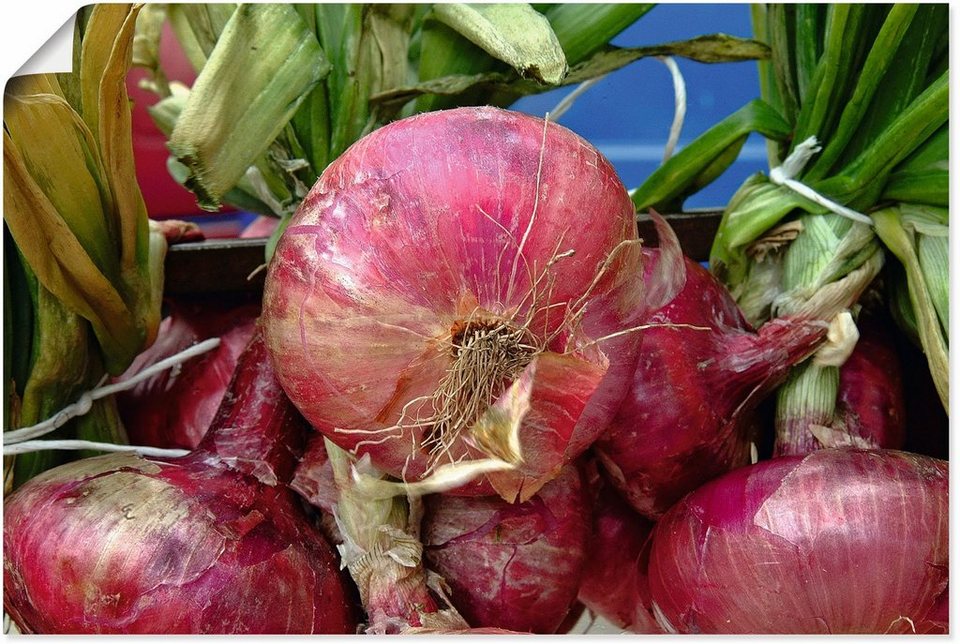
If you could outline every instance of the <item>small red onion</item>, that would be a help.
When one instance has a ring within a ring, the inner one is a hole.
[[[890,323],[875,315],[860,316],[857,323],[860,330],[860,338],[852,354],[840,369],[840,379],[838,405],[845,429],[852,435],[858,436],[875,448],[898,449],[903,447],[906,432],[905,421],[906,416],[899,358],[895,348],[894,331]]]
[[[425,562],[428,568],[440,574],[451,588],[451,602],[472,627],[501,628],[519,632],[554,633],[563,623],[575,602],[584,565],[589,517],[589,508],[579,469],[573,464],[565,467],[556,478],[541,488],[537,495],[523,503],[509,504],[496,497],[457,497],[443,494],[426,497],[422,529]]]
[[[308,428],[280,389],[258,334],[240,358],[236,375],[208,433],[195,451],[182,458],[147,458],[126,454],[82,459],[48,471],[26,483],[4,502],[4,607],[22,631],[40,633],[352,633],[357,623],[352,590],[340,572],[332,548],[324,541],[284,482],[289,480]]]
[[[948,462],[904,452],[839,448],[816,451],[806,456],[783,456],[733,471],[691,493],[660,519],[655,529],[649,571],[655,613],[665,630],[692,633],[880,633],[947,632],[946,601],[948,586]]]
[[[595,498],[592,504],[592,527],[587,554],[587,559],[578,597],[592,612],[604,618],[616,626],[633,632],[650,634],[662,632],[651,612],[651,602],[647,572],[653,522],[635,512],[606,481],[597,480],[595,486]]]
[[[807,413],[790,414],[786,409],[778,415],[774,455],[804,454],[826,447],[853,446],[864,448],[901,449],[904,445],[906,434],[906,413],[901,374],[901,365],[897,351],[892,323],[876,314],[862,314],[857,321],[859,338],[851,354],[839,369],[839,379],[835,409],[831,417],[812,417]]]
[[[613,421],[593,448],[618,489],[638,512],[656,519],[679,498],[715,476],[750,462],[753,416],[758,405],[787,376],[789,369],[814,351],[826,333],[826,324],[786,319],[771,320],[754,333],[721,283],[698,263],[685,258],[686,283],[674,299],[648,317],[632,386]],[[655,257],[660,251],[651,248],[644,253]]]
[[[221,341],[216,348],[173,369],[164,371],[117,395],[118,410],[132,444],[165,448],[195,449],[209,427],[233,374],[239,356],[254,333],[260,304],[249,298],[205,298],[201,301],[184,298],[167,300],[171,313],[161,322],[156,341],[136,358],[126,372],[117,378],[117,382],[125,381],[160,361],[210,337],[219,337]]]
[[[475,433],[473,423],[524,370],[536,370],[530,409],[519,430],[523,461],[516,470],[486,476],[459,492],[524,500],[588,447],[611,418],[633,372],[640,333],[626,332],[645,311],[644,299],[670,289],[636,280],[641,260],[632,205],[612,166],[586,141],[561,126],[515,112],[486,107],[471,107],[423,114],[393,122],[362,138],[328,167],[302,203],[279,242],[267,274],[264,298],[265,335],[285,390],[312,425],[344,449],[371,456],[376,468],[413,482],[451,461],[497,457],[506,438]]]

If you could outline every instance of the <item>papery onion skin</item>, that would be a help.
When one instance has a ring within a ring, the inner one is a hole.
[[[945,598],[948,588],[948,462],[904,452],[840,448],[772,459],[733,471],[688,495],[656,524],[650,562],[651,593],[662,624],[667,630],[688,633],[898,633],[947,631]]]
[[[637,513],[608,483],[598,476],[593,484],[592,527],[588,544],[587,561],[579,590],[578,597],[590,610],[618,627],[635,633],[650,634],[662,632],[651,612],[651,601],[647,573],[653,522]]]
[[[754,412],[765,396],[787,377],[790,367],[812,353],[826,334],[825,323],[775,318],[754,332],[723,285],[701,265],[684,257],[686,282],[674,299],[648,317],[632,385],[615,418],[593,447],[613,482],[636,511],[655,519],[685,494],[714,477],[750,461]],[[644,254],[652,259],[660,252],[656,249],[645,249]]]
[[[49,471],[27,482],[4,502],[4,607],[23,632],[71,634],[110,633],[353,633],[357,624],[354,595],[340,571],[332,548],[323,540],[283,481],[290,478],[307,429],[301,417],[286,399],[269,366],[261,340],[255,339],[240,360],[236,377],[212,427],[197,451],[178,459],[143,458],[129,454],[101,456],[77,461]]]
[[[560,627],[575,601],[586,557],[589,509],[580,473],[576,465],[572,463],[528,501],[521,504],[509,504],[496,497],[462,497],[435,495],[426,498],[422,532],[427,568],[440,574],[450,586],[452,603],[472,627],[493,627],[522,632],[553,633]]]
[[[493,487],[482,480],[460,492],[528,498],[566,463],[577,457],[605,426],[622,397],[636,357],[637,333],[627,333],[594,345],[589,342],[630,327],[643,310],[642,281],[634,279],[641,261],[632,205],[612,166],[592,146],[565,128],[519,113],[484,106],[424,114],[394,122],[361,139],[328,167],[303,202],[280,241],[267,273],[264,298],[265,334],[281,380],[290,397],[312,425],[344,449],[370,454],[377,468],[416,481],[433,466],[456,459],[486,456],[461,435],[443,457],[431,457],[422,443],[434,424],[411,422],[429,415],[430,403],[416,403],[403,418],[407,427],[396,430],[404,405],[419,397],[432,397],[454,360],[453,339],[464,329],[507,323],[517,327],[531,309],[539,310],[526,327],[535,343],[554,337],[540,356],[531,419],[521,427],[521,446],[534,434],[561,436],[560,445],[526,451],[512,482]],[[580,323],[564,329],[569,310],[583,296],[587,304]],[[551,277],[540,281],[532,298],[532,286],[542,273]],[[572,386],[556,388],[563,379]]]
[[[193,449],[199,444],[214,417],[233,374],[239,356],[253,335],[261,304],[251,298],[207,298],[196,300],[183,298],[166,300],[171,313],[162,320],[154,344],[137,356],[129,368],[115,380],[122,383],[158,362],[209,338],[220,337],[220,344],[208,353],[193,358],[175,369],[163,371],[117,395],[118,408],[131,444],[167,448]]]

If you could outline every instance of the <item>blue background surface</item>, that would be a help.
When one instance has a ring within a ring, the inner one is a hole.
[[[628,189],[636,188],[660,165],[674,114],[674,95],[672,79],[666,66],[657,59],[643,59],[612,73],[579,97],[574,105],[557,121],[593,143],[614,165]],[[716,123],[760,95],[756,62],[706,64],[675,58],[686,83],[687,111],[678,149]],[[626,47],[651,45],[719,32],[746,38],[752,37],[749,4],[665,4],[657,6],[613,40],[613,44]],[[723,207],[742,182],[752,173],[767,169],[764,138],[751,134],[734,164],[715,182],[687,200],[685,208]],[[522,99],[513,105],[515,109],[539,116],[550,110],[574,88],[568,87]]]

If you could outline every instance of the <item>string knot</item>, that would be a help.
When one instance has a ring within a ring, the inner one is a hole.
[[[87,391],[82,394],[75,403],[75,416],[83,416],[90,412],[94,401],[93,392]]]
[[[811,157],[822,149],[815,136],[811,136],[799,144],[780,166],[772,169],[769,173],[769,178],[771,182],[789,189],[795,192],[834,213],[864,224],[873,226],[872,218],[833,201],[817,192],[807,185],[795,179],[802,171]]]

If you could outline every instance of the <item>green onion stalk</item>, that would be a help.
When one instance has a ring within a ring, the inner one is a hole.
[[[704,62],[751,60],[768,55],[766,45],[717,33],[679,42],[633,48],[614,47],[609,41],[655,7],[649,4],[318,4],[179,4],[147,5],[138,20],[134,64],[150,71],[144,85],[161,97],[149,112],[169,139],[171,175],[195,194],[200,207],[214,212],[224,204],[281,219],[267,250],[268,258],[287,221],[324,168],[360,137],[388,122],[420,112],[466,105],[508,106],[521,97],[595,79],[643,57],[677,55]],[[167,81],[158,54],[163,23],[168,22],[198,75],[192,87]]]
[[[164,256],[168,245],[161,229],[151,226],[134,173],[129,104],[125,82],[130,63],[138,8],[130,5],[99,5],[79,12],[74,40],[74,67],[72,73],[31,75],[12,78],[4,93],[4,352],[5,428],[27,427],[49,419],[110,375],[120,374],[156,336],[160,318]],[[127,442],[115,405],[110,397],[82,403],[84,413],[61,426],[52,437],[114,444]],[[42,451],[4,458],[4,482],[6,491],[70,457],[62,453]]]
[[[752,5],[755,38],[770,45],[771,58],[759,62],[761,97],[713,127],[658,169],[632,196],[638,209],[675,207],[730,165],[747,134],[757,131],[767,138],[770,172],[749,177],[727,204],[710,253],[710,269],[725,283],[753,325],[778,316],[800,315],[834,322],[845,311],[857,314],[862,293],[883,287],[895,320],[922,347],[943,406],[948,409],[948,257],[948,122],[947,7],[942,5],[798,5]],[[778,395],[777,422],[782,444],[775,448],[784,454],[812,425],[829,428],[834,421],[840,361],[813,358],[798,367]],[[856,329],[845,334],[848,342],[856,342]]]

